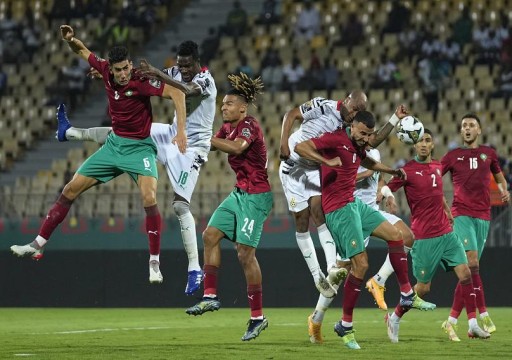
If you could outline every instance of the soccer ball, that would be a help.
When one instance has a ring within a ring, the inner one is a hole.
[[[423,137],[424,133],[424,127],[421,121],[417,118],[413,116],[406,116],[398,123],[397,128],[397,132],[396,134],[400,141],[406,144],[415,144]]]

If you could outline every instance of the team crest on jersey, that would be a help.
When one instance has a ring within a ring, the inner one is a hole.
[[[250,130],[247,128],[243,128],[241,132],[241,135],[249,139],[251,136]]]
[[[313,108],[313,104],[312,100],[310,100],[308,101],[302,105],[301,106],[302,113],[305,113],[309,111]]]
[[[290,207],[293,208],[297,205],[296,200],[293,196],[290,200]]]
[[[161,87],[161,81],[154,79],[150,79],[149,82],[150,85],[158,89]]]
[[[133,91],[131,90],[129,90],[125,92],[125,96],[129,97],[133,95]]]
[[[480,158],[484,161],[486,161],[487,157],[487,155],[483,153],[481,155],[480,153]]]

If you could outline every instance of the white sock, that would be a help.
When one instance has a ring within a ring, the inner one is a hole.
[[[458,321],[458,319],[451,316],[448,317],[448,322],[454,325],[456,325]]]
[[[399,323],[401,319],[401,318],[397,316],[395,312],[394,311],[390,317],[389,316],[390,321],[392,321],[396,323]]]
[[[112,129],[109,127],[96,127],[85,129],[72,127],[66,130],[66,138],[69,140],[74,140],[91,141],[103,144],[105,143],[109,133]]]
[[[489,316],[488,312],[484,312],[480,314],[480,319],[482,319],[487,316]]]
[[[158,261],[156,262],[160,262],[159,259],[159,254],[155,255],[150,254],[150,258],[149,260],[150,262],[154,260]]]
[[[470,329],[476,327],[478,327],[477,319],[476,318],[472,318],[468,320],[469,327]]]
[[[353,323],[351,322],[347,322],[342,320],[342,326],[346,328],[351,328],[353,327]]]
[[[384,262],[376,275],[373,277],[376,282],[381,286],[385,286],[385,284],[388,278],[391,274],[393,274],[394,270],[392,266],[389,258],[389,254],[388,253]]]
[[[316,251],[311,237],[309,231],[305,233],[300,233],[296,232],[296,237],[297,243],[300,249],[310,271],[312,275],[315,280],[319,278],[321,272],[319,263],[316,255]]]
[[[325,223],[317,227],[319,239],[325,254],[327,266],[327,270],[336,265],[336,246],[333,238]]]
[[[328,309],[334,298],[327,298],[324,296],[320,294],[319,297],[314,313],[312,318],[315,323],[322,323],[325,313]]]
[[[38,245],[41,248],[45,246],[45,245],[48,241],[48,240],[44,238],[39,235],[38,235],[35,240],[35,241]]]
[[[184,247],[188,257],[188,271],[196,270],[197,271],[201,270],[199,262],[198,248],[197,244],[196,231],[195,221],[192,214],[188,212],[184,214],[177,217],[180,223],[181,233],[182,238]]]

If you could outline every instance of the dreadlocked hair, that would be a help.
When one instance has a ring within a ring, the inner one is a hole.
[[[228,78],[232,87],[233,88],[226,93],[229,95],[237,95],[245,99],[246,103],[254,103],[257,95],[263,93],[262,89],[265,88],[260,76],[254,79],[252,79],[246,74],[241,71],[239,75],[232,74],[228,75]]]

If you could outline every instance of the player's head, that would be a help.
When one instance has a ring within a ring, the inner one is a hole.
[[[223,119],[226,122],[234,122],[241,120],[247,116],[248,105],[254,102],[258,94],[262,93],[263,85],[261,78],[252,79],[244,73],[240,73],[239,75],[227,75],[232,88],[227,92],[223,100],[223,104],[221,108]]]
[[[122,86],[127,85],[130,80],[133,64],[130,58],[127,48],[123,46],[113,46],[108,53],[108,58],[109,68],[114,77],[114,82]]]
[[[374,115],[370,111],[363,110],[356,113],[351,124],[351,138],[358,146],[362,147],[366,147],[370,138],[375,130],[375,123],[376,123]]]
[[[422,161],[432,156],[432,155],[434,148],[434,142],[433,135],[432,131],[426,128],[425,127],[423,137],[414,145],[416,152],[417,157]]]
[[[198,47],[197,43],[190,41],[183,41],[179,46],[177,52],[177,56],[176,63],[181,74],[183,82],[190,82],[201,70]]]
[[[341,115],[346,123],[349,123],[353,121],[354,117],[358,111],[366,110],[368,99],[365,93],[361,90],[353,90],[343,102],[343,106],[341,106],[340,111]]]
[[[476,114],[472,113],[468,113],[462,117],[461,126],[460,130],[463,141],[465,145],[470,145],[476,143],[478,138],[481,133],[481,122],[479,118]]]

